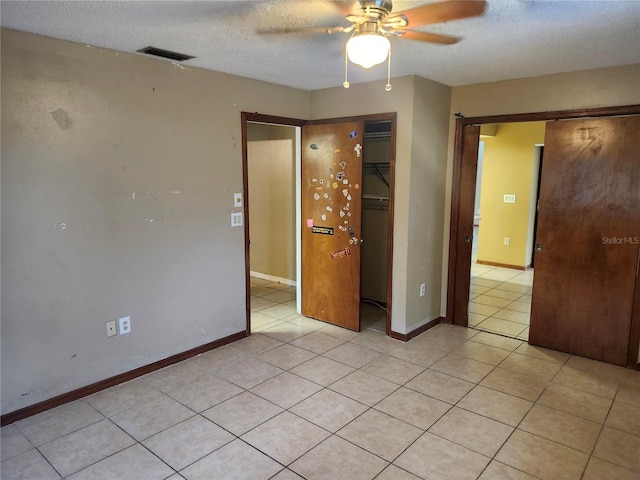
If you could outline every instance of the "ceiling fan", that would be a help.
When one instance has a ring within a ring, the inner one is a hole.
[[[416,27],[483,15],[486,8],[487,0],[451,0],[428,4],[398,12],[392,13],[392,0],[359,0],[360,11],[353,13],[353,3],[342,0],[332,0],[345,15],[345,19],[350,23],[349,27],[335,26],[315,28],[289,28],[264,31],[258,33],[314,33],[319,34],[352,33],[345,47],[345,79],[343,86],[348,89],[347,70],[348,60],[365,68],[369,68],[388,60],[388,79],[386,90],[391,90],[390,79],[390,46],[389,37],[393,37],[444,45],[449,45],[459,42],[461,38],[415,30]]]

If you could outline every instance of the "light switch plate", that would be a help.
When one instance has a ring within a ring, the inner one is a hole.
[[[243,225],[243,213],[241,212],[232,212],[231,215],[231,226],[234,227],[238,227]]]
[[[242,193],[234,193],[234,206],[235,208],[239,208],[242,207],[243,203],[243,197]]]

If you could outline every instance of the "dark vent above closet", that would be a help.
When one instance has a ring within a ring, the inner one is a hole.
[[[196,57],[180,53],[162,49],[153,46],[149,46],[144,48],[137,50],[137,52],[164,58],[170,59],[176,61],[185,61]]]

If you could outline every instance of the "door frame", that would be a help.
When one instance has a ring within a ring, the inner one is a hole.
[[[244,230],[245,262],[245,302],[246,324],[246,332],[247,336],[251,335],[251,303],[250,266],[249,207],[248,166],[248,123],[262,123],[282,126],[301,127],[308,123],[306,120],[245,112],[241,112],[242,159],[243,191],[243,212],[244,220],[243,224]],[[297,177],[295,182],[300,183]],[[300,237],[296,232],[296,238]],[[299,145],[295,148],[299,149]]]
[[[458,249],[457,240],[460,228],[459,222],[462,205],[460,200],[463,195],[469,195],[469,192],[463,192],[461,186],[461,175],[463,164],[463,131],[466,126],[487,124],[566,120],[573,119],[622,116],[627,115],[640,115],[640,104],[632,105],[558,111],[540,112],[474,117],[456,117],[453,163],[453,173],[451,201],[447,293],[446,319],[447,323],[468,327],[467,315],[463,315],[464,322],[456,321],[459,317],[456,313],[456,299],[459,304],[463,303],[460,297],[464,292],[456,291],[456,284],[460,285],[459,275],[466,276],[466,289],[468,297],[470,278],[470,271],[456,271],[456,266],[458,259]],[[640,278],[636,285],[636,293],[634,312],[632,316],[627,365],[637,365],[640,336]]]
[[[387,121],[391,122],[391,150],[389,192],[389,217],[387,247],[388,252],[387,259],[387,299],[386,322],[386,336],[392,336],[391,326],[392,310],[393,250],[394,203],[395,191],[396,140],[397,113],[393,112],[337,118],[307,120],[269,115],[257,113],[241,112],[242,152],[243,195],[244,235],[245,251],[245,275],[246,331],[247,335],[251,335],[251,307],[250,273],[249,204],[247,136],[247,124],[253,122],[286,126],[303,127],[310,124],[331,123],[336,123],[352,121],[375,122]],[[301,179],[296,177],[296,183],[300,183]]]
[[[542,174],[542,170],[544,158],[544,144],[538,148],[540,148],[538,161],[537,176],[538,174],[536,185],[536,201],[534,222],[532,234],[532,244],[533,246],[531,254],[531,259],[530,264],[531,268],[535,268],[535,243],[537,232],[538,223],[539,203],[541,180]],[[538,146],[536,144],[536,149]]]

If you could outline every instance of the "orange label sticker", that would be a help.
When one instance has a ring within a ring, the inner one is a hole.
[[[345,249],[330,253],[331,258],[335,260],[336,259],[343,258],[351,255],[351,253],[349,248],[345,248]]]

